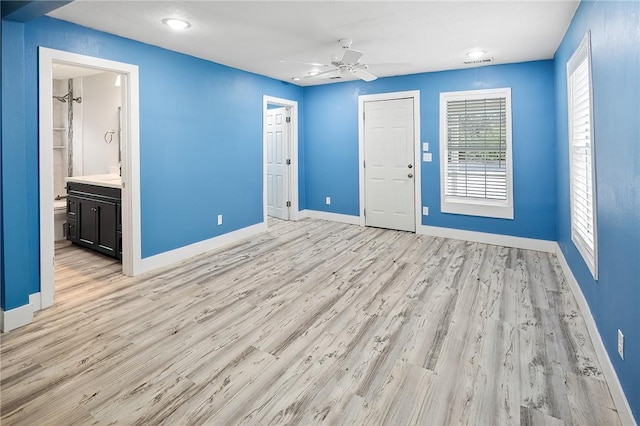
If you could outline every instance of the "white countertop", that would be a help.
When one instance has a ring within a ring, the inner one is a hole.
[[[122,180],[121,176],[113,174],[103,174],[101,175],[79,176],[72,177],[68,177],[64,180],[67,182],[71,182],[115,188],[122,188]]]

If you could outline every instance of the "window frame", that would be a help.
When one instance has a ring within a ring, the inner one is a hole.
[[[590,34],[588,30],[584,37],[566,64],[567,92],[567,113],[568,135],[567,139],[569,163],[568,165],[569,175],[570,209],[570,222],[571,240],[586,264],[594,279],[598,281],[598,238],[597,215],[596,159],[594,129],[593,92],[593,81]],[[591,214],[593,234],[593,247],[589,247],[589,244],[579,229],[575,224],[574,211],[575,202],[574,183],[575,172],[573,167],[574,161],[573,116],[572,76],[582,65],[585,61],[588,75],[589,115],[589,131],[591,171],[591,196],[592,210]]]
[[[447,213],[505,219],[514,219],[513,184],[512,122],[511,87],[448,92],[440,92],[440,174],[441,186],[441,212]],[[447,130],[448,126],[447,115],[447,102],[452,101],[490,99],[505,98],[506,126],[506,200],[494,200],[447,195],[448,170],[447,165],[448,152],[447,143]]]

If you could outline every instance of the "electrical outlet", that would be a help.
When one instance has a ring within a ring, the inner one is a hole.
[[[423,162],[431,162],[432,160],[432,153],[423,153]]]
[[[623,359],[624,361],[624,336],[620,329],[618,329],[618,352],[622,360]]]
[[[220,213],[217,217],[217,223],[219,226],[222,225],[223,221],[223,215],[221,214]]]
[[[422,210],[422,214],[425,216],[428,216],[429,214],[429,208],[427,206],[423,206]]]
[[[326,205],[330,205],[331,203],[331,197],[329,197],[327,196],[325,201]]]

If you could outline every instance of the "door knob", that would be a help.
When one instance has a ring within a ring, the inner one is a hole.
[[[410,169],[413,167],[412,164],[409,164],[408,167]]]
[[[411,174],[410,172],[408,175],[409,178],[412,178],[413,176],[412,172]]]

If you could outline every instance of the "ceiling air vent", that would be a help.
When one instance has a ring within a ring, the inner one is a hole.
[[[488,63],[493,61],[493,58],[491,57],[489,58],[477,59],[466,61],[464,61],[464,64],[468,64],[466,65],[473,64]]]
[[[342,76],[332,76],[334,77],[329,77],[330,80],[342,79]]]

